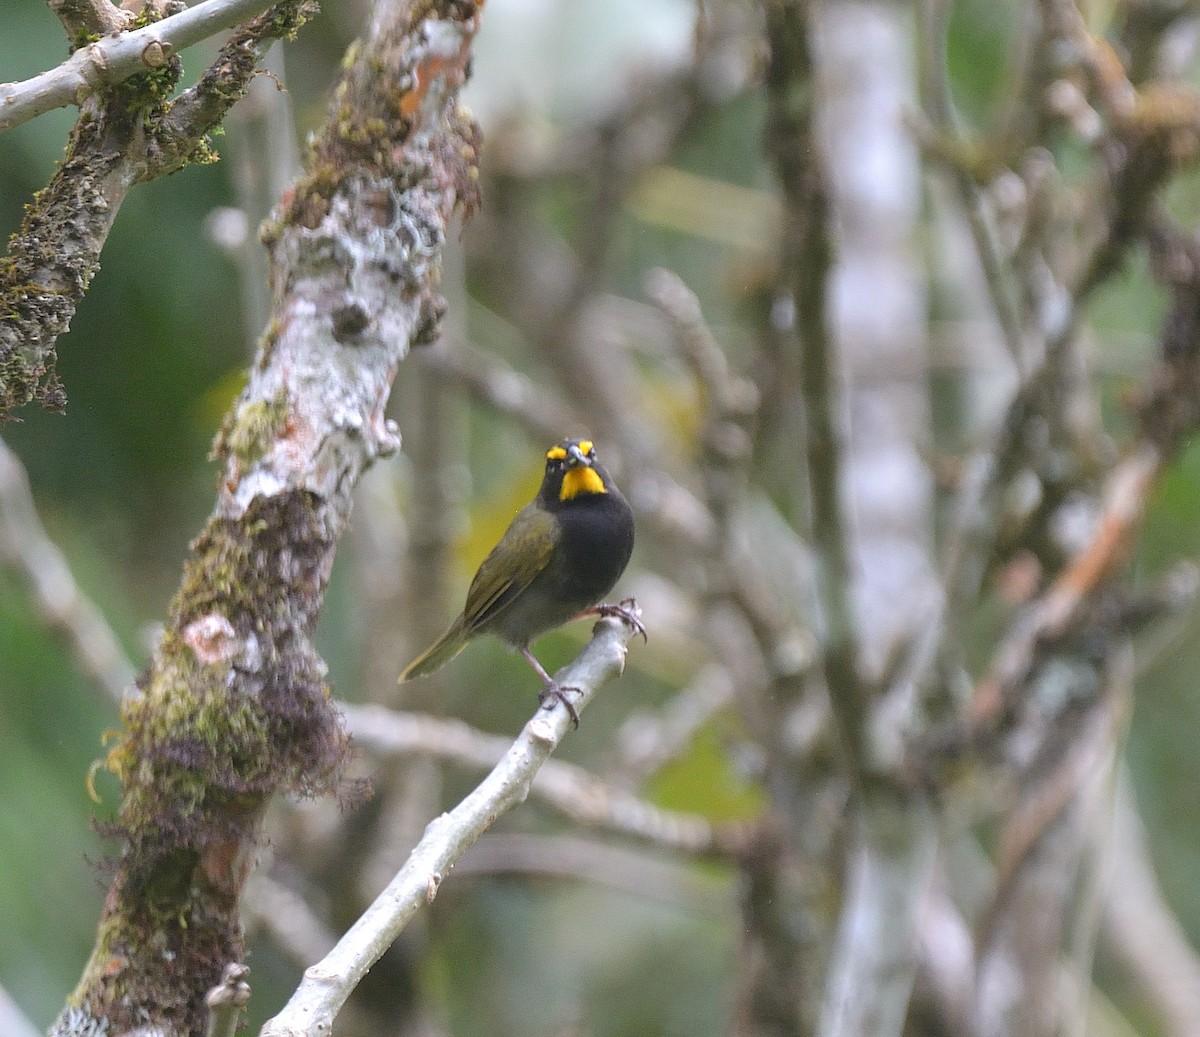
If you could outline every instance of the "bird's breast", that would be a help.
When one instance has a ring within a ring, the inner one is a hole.
[[[565,622],[581,611],[601,601],[610,591],[625,568],[632,551],[634,537],[632,513],[622,497],[612,492],[595,495],[580,504],[569,503],[556,512],[558,538],[551,561],[513,605],[505,610],[494,629],[510,643],[520,645]]]
[[[572,585],[570,597],[587,599],[580,608],[595,603],[610,591],[628,563],[634,539],[632,514],[626,501],[618,494],[604,493],[573,506],[569,504],[559,512],[560,536],[556,559],[561,575]]]

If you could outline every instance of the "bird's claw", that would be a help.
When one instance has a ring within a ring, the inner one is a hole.
[[[645,643],[648,643],[648,637],[645,625],[633,610],[636,605],[635,599],[627,598],[616,604],[605,603],[594,606],[591,611],[595,614],[604,617],[614,617],[619,618],[633,630],[635,635],[640,634],[643,638]]]
[[[555,702],[561,703],[569,714],[574,730],[579,728],[579,715],[574,705],[567,696],[566,692],[575,692],[579,693],[581,689],[571,686],[561,686],[551,680],[539,693],[539,702],[542,709],[552,709]]]

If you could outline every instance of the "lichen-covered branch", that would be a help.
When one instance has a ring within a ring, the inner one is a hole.
[[[571,726],[571,717],[560,702],[549,712],[540,709],[485,780],[455,808],[433,820],[401,870],[326,957],[306,970],[304,979],[284,1009],[263,1027],[260,1037],[319,1037],[332,1032],[337,1012],[374,963],[394,941],[421,906],[432,901],[456,861],[496,819],[526,799],[536,775]],[[583,710],[602,684],[621,673],[632,628],[611,617],[597,623],[593,639],[574,662],[554,675],[559,684],[580,689],[571,699],[578,713]]]
[[[457,106],[478,18],[473,3],[380,4],[370,36],[352,55],[305,175],[283,198],[266,235],[272,263],[273,312],[243,393],[226,418],[213,449],[223,465],[215,511],[195,542],[151,665],[123,714],[125,731],[107,758],[123,787],[114,833],[122,841],[95,948],[71,1004],[118,1034],[148,1025],[168,1037],[201,1037],[206,1023],[205,993],[244,949],[236,902],[253,863],[262,810],[277,792],[313,793],[336,786],[347,743],[324,681],[324,665],[310,642],[357,478],[375,458],[398,447],[396,430],[382,415],[395,371],[410,347],[434,334],[443,307],[436,289],[447,225],[454,213],[474,203],[474,128]]]
[[[190,162],[214,159],[206,136],[244,92],[270,42],[293,34],[316,9],[316,0],[286,0],[242,25],[222,47],[217,60],[196,85],[175,101],[170,100],[182,72],[181,63],[168,47],[150,67],[86,98],[68,144],[66,157],[44,190],[37,193],[0,264],[0,422],[17,408],[34,401],[51,410],[62,410],[67,399],[55,372],[56,348],[99,266],[100,253],[130,187],[175,171]]]

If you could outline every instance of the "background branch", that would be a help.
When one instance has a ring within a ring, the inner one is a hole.
[[[118,704],[133,685],[134,669],[115,634],[96,605],[80,589],[64,555],[48,536],[36,509],[25,470],[18,457],[0,439],[0,560],[18,572],[27,584],[45,622],[63,632],[81,668]]]
[[[531,786],[532,795],[578,822],[601,827],[690,854],[720,853],[734,843],[733,833],[721,833],[704,818],[665,810],[613,786],[578,767],[558,761],[549,761],[542,766]],[[422,715],[393,712],[379,707],[341,707],[354,742],[377,753],[427,755],[473,769],[493,767],[509,748],[509,740],[475,731],[460,722]]]

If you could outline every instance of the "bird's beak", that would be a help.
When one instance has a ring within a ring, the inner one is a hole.
[[[568,467],[576,467],[580,465],[587,467],[591,467],[591,462],[586,455],[582,452],[577,444],[572,444],[567,450],[567,459]]]

